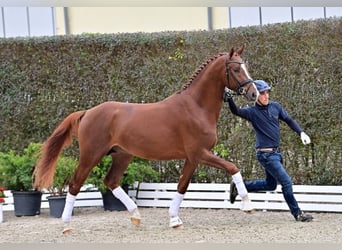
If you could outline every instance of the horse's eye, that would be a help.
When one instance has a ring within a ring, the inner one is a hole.
[[[237,73],[240,71],[240,67],[236,68],[234,68],[233,71]]]

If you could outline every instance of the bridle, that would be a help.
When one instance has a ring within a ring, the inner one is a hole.
[[[233,73],[230,67],[229,68],[229,64],[234,63],[240,64],[241,65],[245,63],[243,62],[235,61],[231,61],[227,59],[226,60],[226,75],[228,86],[230,86],[229,81],[229,74],[231,74],[231,75],[234,80],[235,84],[239,85],[238,86],[236,92],[239,95],[247,95],[248,91],[250,87],[250,85],[247,90],[243,89],[244,86],[251,82],[253,82],[253,79],[249,78],[241,82],[238,81],[238,80]]]

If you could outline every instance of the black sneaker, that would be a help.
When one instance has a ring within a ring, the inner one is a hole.
[[[313,216],[309,215],[311,214],[306,214],[302,212],[301,212],[296,216],[295,217],[296,221],[307,222],[309,222],[313,220]]]
[[[235,183],[232,181],[230,185],[230,202],[232,205],[235,201],[238,194],[238,193]]]

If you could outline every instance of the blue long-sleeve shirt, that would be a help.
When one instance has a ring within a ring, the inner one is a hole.
[[[288,115],[288,114],[285,110],[279,103],[272,101],[271,100],[267,106],[262,106],[257,103],[254,106],[242,108],[238,108],[235,104],[232,98],[228,100],[229,107],[232,113],[251,122],[256,134],[256,148],[262,148],[279,147],[280,141],[280,120],[284,121],[290,128],[299,134],[303,131],[302,130],[298,123]]]

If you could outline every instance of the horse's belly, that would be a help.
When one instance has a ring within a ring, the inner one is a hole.
[[[132,136],[128,139],[122,141],[121,145],[125,150],[131,154],[142,158],[154,160],[162,160],[181,159],[185,159],[185,154],[183,144],[179,141],[175,140],[175,138],[169,137],[162,134],[159,135],[154,133],[150,134],[151,130],[143,135]]]

